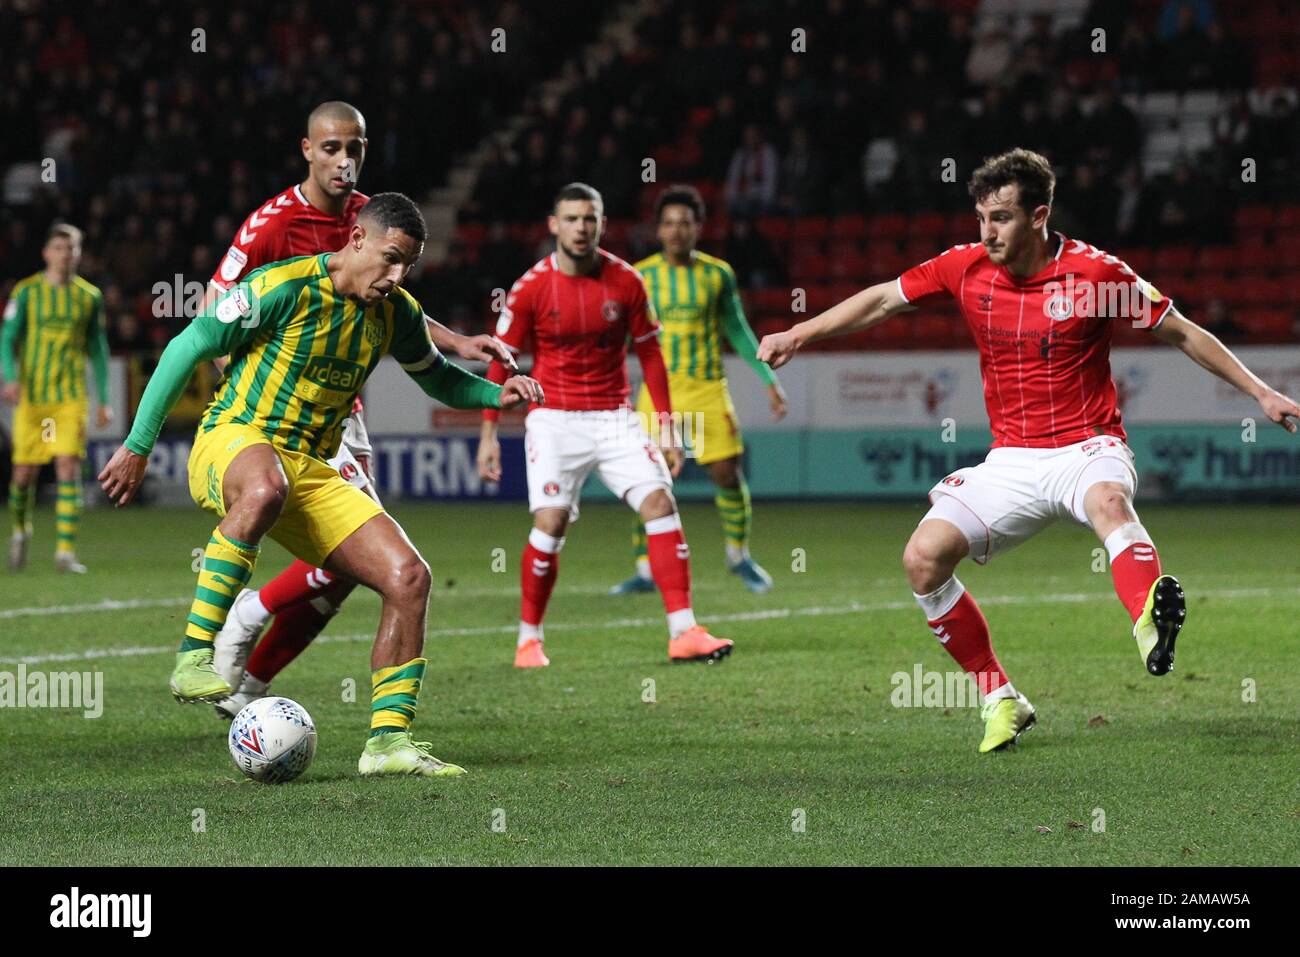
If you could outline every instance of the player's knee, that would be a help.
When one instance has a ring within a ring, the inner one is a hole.
[[[909,541],[903,552],[903,565],[914,592],[925,594],[939,587],[950,578],[960,557],[945,543],[918,530]]]
[[[262,519],[273,520],[279,516],[288,494],[287,484],[282,474],[272,472],[259,477],[240,490],[237,504]]]
[[[729,489],[739,488],[740,470],[736,457],[712,463],[709,467],[713,483],[719,487]]]
[[[676,510],[674,499],[666,489],[656,489],[644,498],[637,509],[639,515],[643,522],[665,517],[673,514]]]
[[[426,604],[431,588],[431,575],[428,565],[418,553],[413,550],[394,560],[386,576],[386,597],[398,602],[421,605]]]
[[[540,531],[554,538],[560,538],[565,535],[569,518],[569,512],[565,509],[548,508],[539,510],[534,513],[534,527]]]

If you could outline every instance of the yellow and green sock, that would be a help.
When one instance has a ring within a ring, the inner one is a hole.
[[[9,488],[9,505],[12,522],[12,531],[17,534],[29,534],[31,530],[32,515],[34,504],[36,487],[34,482],[24,488],[17,483],[11,481]]]
[[[250,579],[260,551],[260,545],[251,545],[225,536],[218,527],[213,533],[205,550],[193,601],[180,651],[185,652],[196,648],[209,647],[224,624],[233,600]]]
[[[83,506],[82,487],[79,479],[70,481],[59,480],[57,486],[56,513],[56,553],[69,554],[75,553],[76,540]]]
[[[633,535],[633,548],[637,574],[641,577],[648,580],[652,579],[647,544],[647,537],[644,523],[637,521]]]
[[[750,492],[744,478],[740,477],[738,486],[734,489],[720,488],[715,492],[715,504],[721,517],[727,552],[728,562],[733,565],[744,559],[748,554],[748,546],[752,525],[752,506]]]
[[[379,668],[372,671],[372,691],[370,737],[388,733],[408,731],[414,718],[420,688],[425,672],[427,659],[420,657],[398,665]]]

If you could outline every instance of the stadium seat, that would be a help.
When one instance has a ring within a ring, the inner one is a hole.
[[[939,213],[924,213],[909,218],[907,226],[907,235],[910,240],[932,240],[937,244],[942,245],[947,229],[947,217]]]
[[[1157,274],[1168,274],[1176,272],[1188,272],[1194,267],[1194,250],[1188,246],[1171,246],[1160,249],[1156,253],[1153,262],[1154,270]]]
[[[1235,248],[1226,246],[1218,247],[1204,247],[1197,253],[1195,267],[1198,272],[1205,271],[1222,272],[1236,268],[1238,261],[1238,254]]]
[[[765,217],[757,221],[757,228],[760,235],[772,242],[784,243],[789,239],[791,231],[790,219],[783,217]]]
[[[867,232],[868,237],[873,240],[883,240],[887,239],[896,240],[901,239],[907,228],[907,218],[900,214],[885,214],[871,217],[868,223]]]
[[[1244,206],[1237,209],[1234,219],[1235,226],[1239,235],[1272,227],[1275,215],[1273,206]]]
[[[824,217],[808,217],[795,219],[792,231],[792,236],[795,240],[808,239],[823,240],[829,233],[829,221]]]
[[[867,217],[861,214],[852,214],[834,218],[830,227],[830,235],[835,238],[846,239],[863,239],[867,237]]]
[[[1240,272],[1248,272],[1253,273],[1270,271],[1276,268],[1278,260],[1277,248],[1272,244],[1260,241],[1243,245],[1235,248],[1235,253],[1237,258],[1236,269]]]

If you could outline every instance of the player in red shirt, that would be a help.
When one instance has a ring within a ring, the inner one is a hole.
[[[212,278],[203,302],[204,307],[254,269],[271,262],[338,249],[348,242],[350,231],[368,197],[356,189],[367,146],[365,117],[348,103],[332,101],[321,104],[309,115],[301,149],[309,168],[306,179],[267,201],[247,217]],[[232,718],[248,702],[266,694],[269,682],[317,636],[355,585],[298,559],[259,590],[241,590],[214,644],[214,665],[236,692],[215,706],[219,714]],[[329,462],[344,478],[378,500],[370,468],[371,449],[359,398],[344,425],[339,453]],[[511,359],[506,351],[489,336],[464,337],[425,317],[438,350],[469,360]],[[269,632],[256,642],[267,622],[274,619]]]
[[[515,354],[530,348],[535,357],[531,375],[546,393],[546,408],[533,408],[524,420],[529,502],[535,521],[521,560],[522,603],[515,667],[540,667],[550,663],[543,650],[543,615],[557,577],[559,555],[568,525],[578,518],[581,487],[593,468],[607,487],[637,512],[646,528],[648,557],[668,616],[670,660],[718,660],[732,651],[732,641],[717,639],[697,623],[691,606],[689,552],[671,491],[672,477],[680,471],[683,454],[670,434],[658,449],[630,406],[626,361],[630,337],[661,422],[671,413],[667,373],[657,337],[661,331],[639,275],[632,266],[598,247],[605,221],[600,193],[585,184],[573,183],[560,190],[547,223],[556,240],[555,252],[533,266],[512,286],[497,325],[497,337]],[[478,454],[480,475],[498,482],[501,466],[496,414],[485,414]],[[506,368],[494,361],[486,377],[504,382]]]
[[[1114,322],[1131,321],[1185,352],[1193,361],[1257,400],[1266,417],[1295,433],[1300,406],[1259,379],[1212,335],[1180,314],[1172,303],[1121,261],[1088,244],[1047,230],[1055,182],[1049,162],[1038,153],[1017,149],[987,160],[970,181],[982,242],[956,246],[888,282],[875,285],[783,333],[764,337],[757,355],[775,368],[787,363],[804,343],[869,327],[920,304],[955,298],[978,346],[993,447],[984,463],[949,474],[929,493],[932,506],[910,539],[902,558],[914,593],[935,635],[965,671],[972,673],[984,698],[982,753],[1005,748],[1036,720],[1035,710],[1013,687],[992,649],[987,623],[974,600],[952,573],[967,555],[980,564],[1027,539],[1056,519],[1069,516],[1094,530],[1109,554],[1116,593],[1134,621],[1133,634],[1147,672],[1159,676],[1172,670],[1175,641],[1186,617],[1185,597],[1176,578],[1162,573],[1159,556],[1132,505],[1137,479],[1118,408],[1108,360]]]

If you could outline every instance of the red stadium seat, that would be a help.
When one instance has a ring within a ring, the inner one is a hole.
[[[941,239],[935,238],[928,239],[914,239],[908,242],[903,251],[903,255],[908,267],[919,264],[941,253],[949,247],[943,245]]]
[[[829,231],[829,221],[824,217],[803,217],[795,220],[792,232],[793,239],[824,239]]]
[[[1146,278],[1150,278],[1147,274],[1151,272],[1153,256],[1149,250],[1144,247],[1130,247],[1113,250],[1114,254],[1136,272]]]
[[[1273,270],[1278,264],[1278,255],[1277,248],[1271,243],[1258,242],[1253,244],[1244,245],[1236,247],[1236,268],[1239,272],[1254,273],[1269,271]]]
[[[941,244],[946,236],[948,223],[947,217],[940,213],[923,213],[913,217],[908,221],[907,234],[910,239],[921,239],[934,240],[937,244]]]
[[[829,276],[829,261],[824,255],[817,255],[791,258],[789,268],[790,278],[793,285],[802,286],[806,288],[808,284],[820,282]]]
[[[828,255],[830,261],[829,272],[834,279],[853,279],[865,282],[869,274],[871,261],[866,255],[855,252],[841,255],[837,255],[833,252]]]
[[[904,256],[891,247],[874,246],[869,250],[866,257],[868,265],[864,279],[873,283],[896,277],[905,269],[912,264]]]
[[[1158,274],[1168,274],[1178,272],[1188,272],[1194,268],[1194,250],[1189,246],[1170,246],[1161,249],[1156,252],[1153,263],[1154,271]]]
[[[466,246],[476,246],[482,243],[486,235],[487,230],[485,224],[478,222],[469,222],[460,224],[457,228],[457,240]]]
[[[872,239],[901,239],[906,230],[907,222],[906,218],[900,214],[885,214],[871,217],[867,229],[868,237]]]
[[[1294,230],[1300,227],[1300,206],[1287,206],[1278,209],[1276,214],[1275,225],[1277,229]]]
[[[1274,209],[1269,206],[1242,206],[1235,213],[1235,225],[1239,236],[1245,239],[1245,234],[1255,231],[1271,228],[1274,221]]]
[[[1251,338],[1277,342],[1290,341],[1293,335],[1294,314],[1290,311],[1283,309],[1271,310],[1244,310],[1236,315],[1236,320],[1249,334]]]
[[[788,247],[788,254],[791,259],[800,259],[824,256],[826,252],[824,243],[816,239],[803,238],[791,240]]]
[[[791,231],[790,220],[784,217],[766,217],[759,220],[757,224],[758,232],[770,241],[777,242],[784,242],[789,239]]]
[[[864,239],[868,234],[866,217],[860,213],[836,217],[832,222],[830,228],[830,235],[834,238],[841,239]]]
[[[1237,250],[1229,246],[1220,246],[1216,247],[1203,247],[1196,256],[1196,271],[1207,271],[1222,272],[1236,268],[1238,260]]]
[[[1252,276],[1244,279],[1238,284],[1235,300],[1245,306],[1267,307],[1285,303],[1288,297],[1286,283],[1281,280]]]

